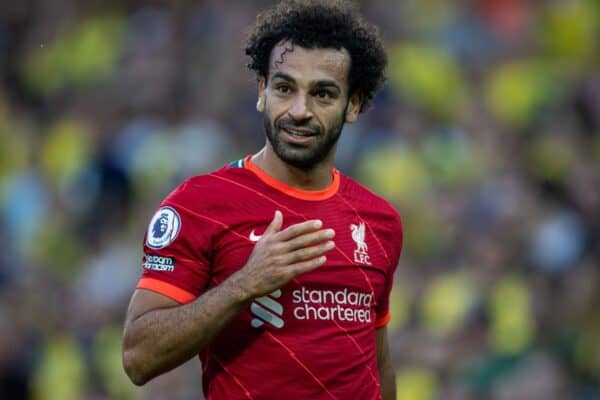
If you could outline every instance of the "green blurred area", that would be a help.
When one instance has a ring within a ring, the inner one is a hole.
[[[551,1],[483,0],[468,2],[375,0],[359,2],[368,19],[379,25],[389,54],[388,86],[360,122],[342,135],[339,168],[390,201],[403,216],[404,246],[390,302],[392,321],[388,324],[399,399],[484,398],[594,399],[600,396],[599,316],[600,148],[600,3],[594,0]],[[12,322],[0,350],[2,376],[12,376],[30,399],[150,399],[149,391],[175,399],[199,398],[199,368],[179,369],[145,390],[134,387],[123,374],[120,357],[120,332],[129,297],[139,275],[140,246],[148,219],[157,203],[185,177],[210,171],[260,148],[264,141],[261,117],[254,112],[255,88],[251,74],[244,73],[243,32],[266,2],[252,1],[238,5],[214,2],[172,4],[127,2],[82,3],[68,0],[54,13],[37,1],[0,6],[0,232],[6,250],[0,259],[0,319]]]

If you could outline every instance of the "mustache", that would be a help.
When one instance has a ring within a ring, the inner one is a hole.
[[[298,123],[298,122],[290,118],[285,118],[285,117],[277,121],[276,126],[279,129],[298,129],[310,132],[314,134],[321,134],[321,129],[319,125],[313,124],[309,122],[302,122]]]

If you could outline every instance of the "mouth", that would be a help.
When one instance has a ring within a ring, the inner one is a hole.
[[[317,133],[313,131],[309,130],[291,128],[287,127],[282,127],[281,130],[283,139],[287,142],[291,144],[298,145],[307,145],[311,143],[316,140]]]
[[[282,131],[283,130],[287,133],[293,136],[300,137],[305,137],[316,136],[316,132],[315,132],[311,130],[302,129],[287,127],[282,127]]]

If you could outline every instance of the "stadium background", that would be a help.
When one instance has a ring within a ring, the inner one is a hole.
[[[593,0],[536,1],[514,0],[375,0],[359,2],[367,18],[379,25],[390,55],[389,85],[358,124],[346,128],[339,151],[338,167],[392,201],[404,216],[406,239],[392,300],[391,347],[398,374],[398,400],[459,399],[600,399],[600,2]],[[128,383],[120,364],[120,338],[125,308],[140,272],[142,234],[157,202],[188,175],[207,172],[259,148],[264,143],[261,118],[255,111],[256,96],[253,76],[244,68],[243,37],[258,11],[273,1],[202,1],[32,0],[0,3],[0,381],[2,399],[200,399],[200,371],[196,360],[140,389]]]

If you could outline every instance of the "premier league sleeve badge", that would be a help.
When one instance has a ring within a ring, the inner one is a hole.
[[[181,220],[179,215],[176,210],[171,207],[165,206],[158,209],[149,223],[146,242],[147,246],[153,249],[161,249],[166,247],[176,239],[181,227]]]

